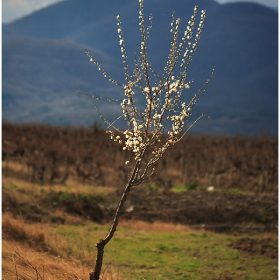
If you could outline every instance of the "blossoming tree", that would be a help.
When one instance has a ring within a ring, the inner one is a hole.
[[[202,31],[206,14],[206,10],[201,10],[198,26],[195,25],[199,7],[194,6],[194,11],[182,36],[179,36],[180,18],[176,19],[173,11],[170,31],[172,35],[170,50],[168,58],[162,74],[156,73],[147,56],[147,43],[152,27],[152,16],[149,17],[149,26],[145,28],[143,0],[139,0],[139,21],[141,40],[138,50],[138,54],[134,61],[134,69],[130,72],[120,16],[117,16],[119,43],[124,65],[125,84],[121,84],[112,78],[91,55],[87,50],[86,53],[90,59],[110,82],[123,88],[123,99],[107,100],[119,102],[122,110],[120,118],[124,118],[127,123],[127,129],[123,131],[116,127],[115,122],[109,124],[94,102],[95,107],[103,121],[108,124],[108,132],[112,140],[119,142],[123,146],[123,150],[129,150],[129,159],[125,162],[129,167],[129,177],[115,214],[112,226],[107,236],[96,244],[97,254],[95,266],[90,275],[90,280],[99,280],[102,266],[104,249],[106,245],[113,237],[118,225],[119,218],[128,194],[132,187],[140,184],[155,172],[156,164],[162,157],[166,150],[179,142],[190,128],[201,116],[186,129],[186,121],[190,117],[193,108],[213,76],[214,68],[210,76],[201,88],[196,92],[187,104],[184,100],[184,91],[190,89],[192,81],[187,81],[187,72],[197,47]],[[138,106],[136,96],[142,95],[145,100],[145,107]],[[89,95],[93,99],[107,99]]]

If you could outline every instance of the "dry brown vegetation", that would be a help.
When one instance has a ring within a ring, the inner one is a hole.
[[[128,159],[128,155],[123,151],[121,145],[110,140],[108,135],[95,124],[94,129],[64,127],[60,128],[43,125],[11,124],[3,123],[2,159],[3,169],[3,174],[35,183],[46,184],[61,184],[66,185],[72,179],[78,180],[79,183],[100,186],[124,187],[127,177],[127,170],[124,166],[124,162]],[[158,165],[156,174],[151,178],[150,184],[169,189],[175,186],[185,186],[192,183],[202,186],[213,186],[224,189],[236,188],[246,191],[262,193],[275,193],[278,189],[278,143],[276,138],[262,137],[236,137],[203,135],[197,136],[189,135],[168,151]],[[21,166],[15,170],[11,166],[15,162]]]
[[[51,246],[48,234],[44,229],[48,225],[34,224],[28,224],[20,219],[14,219],[8,214],[4,214],[2,220],[2,230],[3,234],[2,245],[2,279],[83,279],[87,279],[85,271],[82,269],[90,269],[86,267],[81,267],[77,261],[63,260],[55,250],[55,246]]]

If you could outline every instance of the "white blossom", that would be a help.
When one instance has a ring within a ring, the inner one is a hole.
[[[135,155],[131,159],[142,165],[144,161],[142,160],[146,150],[151,146],[151,157],[148,156],[147,162],[156,162],[170,146],[175,144],[180,140],[179,134],[184,132],[185,124],[188,118],[191,114],[191,109],[197,100],[196,95],[188,105],[183,100],[183,91],[190,89],[190,82],[186,82],[187,70],[195,52],[199,41],[200,40],[206,14],[204,10],[201,11],[198,27],[195,27],[198,8],[196,5],[186,28],[182,31],[183,37],[179,38],[179,28],[181,21],[180,17],[176,19],[174,13],[172,15],[172,20],[170,24],[170,31],[174,37],[170,43],[170,53],[162,76],[159,76],[153,68],[148,59],[147,52],[147,41],[150,34],[152,17],[153,16],[149,16],[149,26],[145,27],[143,4],[143,0],[139,0],[139,23],[141,36],[141,40],[139,44],[139,54],[135,58],[135,69],[130,70],[127,62],[128,60],[124,40],[120,17],[117,15],[117,32],[119,37],[119,41],[121,56],[123,60],[125,75],[125,82],[123,85],[112,79],[94,59],[90,55],[90,61],[94,63],[106,78],[115,84],[123,87],[123,97],[120,101],[120,105],[122,116],[128,123],[128,127],[125,131],[117,130],[119,135],[115,136],[113,132],[109,132],[112,140],[121,144],[124,151],[129,151]],[[140,96],[143,96],[146,103],[144,107],[138,106],[142,101]],[[169,125],[166,138],[164,138],[163,131]],[[122,140],[121,134],[123,134],[125,140]],[[126,161],[125,164],[131,163],[131,161]],[[157,143],[158,147],[152,147]],[[141,91],[142,95],[137,94]]]

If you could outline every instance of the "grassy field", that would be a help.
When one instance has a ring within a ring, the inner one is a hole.
[[[232,234],[218,234],[202,229],[194,230],[186,226],[161,223],[148,223],[134,220],[126,221],[122,220],[113,240],[106,246],[105,251],[102,279],[177,279],[250,279],[254,280],[271,279],[277,279],[278,271],[278,240],[277,233],[261,233],[255,236],[244,234],[240,235]],[[72,213],[68,213],[65,208],[51,207],[53,194],[58,194],[63,198],[67,194],[76,193],[79,198],[83,194],[95,198],[105,198],[113,189],[101,187],[95,188],[80,186],[38,186],[16,179],[3,177],[3,212],[2,227],[3,231],[2,248],[2,279],[88,279],[88,273],[93,267],[95,256],[95,243],[107,235],[110,224],[96,223]]]
[[[217,279],[229,279],[229,277],[233,279],[276,279],[277,267],[277,262],[260,255],[251,255],[247,253],[241,252],[231,247],[231,245],[236,238],[241,238],[225,235],[220,235],[209,232],[194,232],[190,230],[184,230],[176,232],[161,230],[159,225],[158,230],[149,230],[149,225],[146,224],[144,228],[139,227],[139,230],[132,230],[128,227],[121,226],[112,243],[108,245],[106,252],[105,263],[110,266],[117,268],[122,275],[131,279],[138,279],[142,277],[146,279]],[[103,226],[88,225],[86,226],[77,226],[57,228],[53,233],[58,238],[66,242],[66,247],[62,245],[61,251],[71,252],[80,259],[88,260],[94,251],[94,240],[106,235],[108,228]],[[273,238],[269,246],[276,246],[277,241]]]

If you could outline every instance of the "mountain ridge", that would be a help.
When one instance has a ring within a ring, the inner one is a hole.
[[[138,1],[133,2],[127,0],[107,1],[105,7],[103,1],[96,1],[93,6],[91,1],[68,0],[51,6],[13,23],[3,26],[3,92],[2,115],[3,120],[29,122],[35,120],[57,125],[89,125],[98,118],[90,101],[66,91],[70,88],[111,97],[115,91],[121,96],[119,89],[114,89],[90,63],[84,51],[85,48],[89,49],[108,72],[117,79],[123,79],[122,64],[115,18],[119,11],[123,24],[124,35],[131,63],[139,36],[134,31],[138,24]],[[197,125],[193,132],[255,135],[264,130],[268,133],[277,134],[277,118],[278,66],[277,62],[278,50],[277,33],[278,35],[277,14],[269,9],[257,4],[230,4],[222,5],[210,0],[189,1],[187,8],[184,1],[178,0],[174,1],[164,0],[166,5],[159,5],[157,0],[145,3],[146,15],[153,13],[154,23],[148,48],[151,60],[160,70],[166,61],[170,39],[169,29],[173,7],[176,15],[182,18],[182,26],[185,26],[193,10],[193,4],[197,3],[200,9],[207,7],[207,15],[202,37],[190,69],[189,78],[195,78],[194,89],[198,89],[210,75],[213,66],[217,66],[216,72],[206,92],[194,109],[197,115],[205,113],[211,116],[212,121],[208,122],[204,120]],[[53,97],[48,100],[43,99],[46,94]],[[42,114],[39,108],[45,108]],[[26,99],[21,95],[24,91]],[[76,109],[66,110],[73,107]]]

